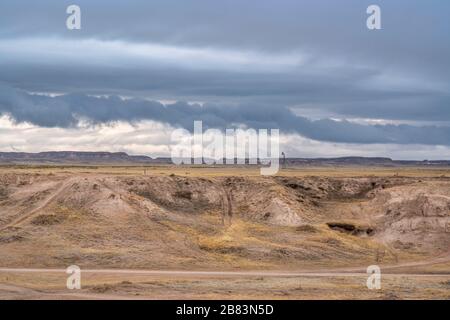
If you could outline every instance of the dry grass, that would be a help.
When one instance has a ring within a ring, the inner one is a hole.
[[[64,272],[35,274],[13,273],[5,274],[0,272],[0,283],[13,286],[6,291],[0,284],[0,298],[55,299],[109,299],[113,298],[152,299],[389,299],[450,299],[449,277],[442,276],[430,277],[425,277],[397,275],[383,275],[382,280],[382,286],[380,290],[369,290],[366,286],[366,275],[316,277],[312,276],[304,277],[281,277],[261,276],[255,277],[185,276],[159,276],[82,273],[81,278],[82,286],[81,290],[67,290],[65,287],[67,276]]]
[[[259,168],[254,166],[220,166],[216,167],[206,166],[184,166],[164,165],[142,166],[81,166],[51,165],[47,166],[39,165],[31,166],[33,165],[22,166],[14,165],[8,166],[4,165],[0,167],[0,174],[5,173],[28,173],[51,174],[105,174],[128,175],[147,175],[151,176],[160,175],[171,175],[195,177],[221,177],[234,176],[257,177],[261,176]],[[371,167],[350,166],[346,167],[304,167],[282,168],[277,175],[279,176],[294,177],[318,176],[323,177],[363,177],[370,176],[385,177],[392,176],[415,177],[450,177],[450,169],[446,167],[435,167],[431,168],[423,167]]]

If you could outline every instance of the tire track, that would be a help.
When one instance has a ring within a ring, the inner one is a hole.
[[[13,221],[0,228],[0,231],[3,231],[8,228],[13,227],[14,227],[35,216],[40,211],[46,207],[54,200],[66,190],[73,181],[73,179],[69,179],[68,181],[62,182],[58,189],[51,195],[41,204],[37,207]]]

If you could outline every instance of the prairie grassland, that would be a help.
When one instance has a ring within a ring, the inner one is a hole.
[[[184,165],[180,166],[168,165],[137,166],[101,165],[22,165],[2,165],[0,168],[0,174],[5,173],[29,173],[52,174],[71,174],[75,173],[84,174],[106,174],[129,175],[147,175],[151,176],[160,175],[174,175],[194,177],[216,177],[239,176],[257,177],[261,175],[259,166],[190,166]],[[317,176],[322,177],[364,177],[369,176],[384,177],[391,176],[414,177],[450,177],[450,168],[446,167],[374,167],[352,166],[344,166],[342,167],[295,167],[281,168],[276,176],[295,177]]]

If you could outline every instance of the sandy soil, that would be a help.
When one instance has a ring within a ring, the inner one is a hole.
[[[382,274],[380,290],[369,290],[366,286],[367,275],[363,273],[293,274],[282,272],[278,274],[261,272],[255,273],[251,272],[225,275],[202,273],[156,272],[122,272],[108,271],[104,272],[82,271],[82,286],[80,290],[68,290],[65,286],[66,276],[63,271],[41,272],[0,272],[0,298],[5,299],[390,299],[450,299],[450,279],[448,275]]]

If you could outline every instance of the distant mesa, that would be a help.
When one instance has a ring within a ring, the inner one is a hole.
[[[124,152],[91,152],[69,151],[51,151],[47,152],[34,153],[14,152],[0,152],[0,163],[3,164],[104,164],[149,163],[166,163],[170,162],[170,158],[164,158],[154,159],[148,156],[130,155]]]
[[[124,152],[92,152],[70,151],[51,151],[47,152],[32,153],[18,152],[0,152],[0,164],[78,164],[172,164],[170,157],[158,157],[154,158],[143,155],[130,155]],[[336,158],[285,158],[285,166],[384,166],[450,166],[450,160],[393,160],[389,158],[381,157],[340,157]]]

